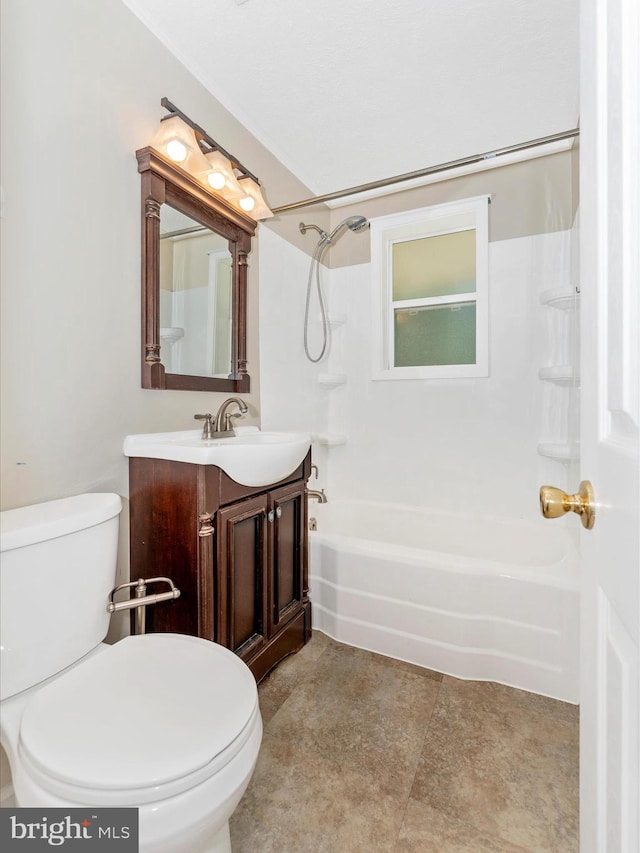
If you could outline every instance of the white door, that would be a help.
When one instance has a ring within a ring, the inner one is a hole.
[[[581,119],[580,166],[582,427],[581,468],[583,478],[593,482],[597,514],[594,528],[581,534],[583,580],[581,666],[581,853],[636,853],[640,850],[639,669],[640,582],[639,445],[639,377],[640,199],[640,85],[640,17],[638,0],[581,0]]]

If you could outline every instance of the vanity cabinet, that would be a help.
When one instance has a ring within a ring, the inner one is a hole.
[[[215,466],[136,457],[130,458],[130,533],[131,579],[169,576],[181,591],[180,599],[147,607],[146,630],[193,634],[219,643],[237,653],[249,666],[258,681],[284,657],[300,648],[311,636],[311,607],[308,597],[307,522],[305,487],[310,471],[310,452],[300,466],[282,481],[268,486],[252,487],[240,485]]]

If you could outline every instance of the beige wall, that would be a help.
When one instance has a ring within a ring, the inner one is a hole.
[[[93,489],[127,493],[127,463],[120,450],[125,434],[193,427],[193,413],[215,410],[223,395],[140,389],[140,183],[134,151],[149,142],[163,113],[160,97],[167,96],[260,176],[272,205],[311,193],[238,123],[118,0],[56,0],[2,0],[2,180],[5,198],[2,225],[2,508],[8,508]],[[249,369],[252,376],[250,414],[256,422],[259,408],[257,294],[257,244],[250,259]],[[301,241],[293,228],[275,223],[274,227]]]
[[[572,181],[577,165],[571,151],[567,151],[473,174],[333,209],[331,213],[332,228],[345,217],[357,214],[372,218],[399,212],[487,194],[492,196],[489,217],[489,238],[492,242],[566,230],[571,227],[575,212],[572,196]],[[349,236],[345,234],[328,253],[330,266],[339,267],[369,262],[369,241],[358,234]]]
[[[491,242],[565,230],[572,226],[577,208],[578,190],[578,145],[577,141],[571,150],[495,168],[406,190],[333,208],[328,215],[324,206],[312,206],[281,214],[268,222],[268,226],[310,255],[317,242],[318,234],[310,232],[300,240],[298,222],[314,222],[326,229],[333,228],[345,218],[357,214],[372,218],[485,194],[492,194],[489,237]],[[369,262],[369,242],[364,233],[353,239],[346,234],[323,257],[323,263],[334,268]],[[310,196],[289,197],[285,203],[291,203]],[[390,176],[380,175],[380,180]]]

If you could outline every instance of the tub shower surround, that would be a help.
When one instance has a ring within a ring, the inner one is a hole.
[[[540,303],[541,293],[570,285],[572,233],[558,231],[489,242],[490,375],[487,379],[372,381],[372,349],[378,295],[368,262],[326,270],[329,313],[347,319],[338,331],[332,356],[320,366],[304,363],[301,324],[308,259],[275,234],[265,231],[260,238],[261,314],[261,380],[263,429],[301,428],[315,434],[314,459],[329,503],[309,509],[319,528],[310,534],[310,596],[315,609],[314,626],[341,641],[464,678],[490,679],[571,702],[578,700],[578,589],[575,527],[541,520],[538,497],[540,484],[558,481],[557,467],[566,477],[566,465],[539,453],[538,445],[549,437],[540,428],[546,393],[557,384],[540,381],[539,367],[557,362],[545,333],[548,319],[566,320],[565,314]],[[329,390],[318,381],[321,374],[345,374],[346,382]],[[348,506],[364,507],[363,498],[374,502],[368,521]],[[498,517],[489,523],[472,514],[475,510]],[[403,505],[399,511],[372,509],[386,504]],[[340,443],[321,443],[323,436],[341,436]]]
[[[310,583],[315,627],[338,641],[461,678],[493,681],[573,703],[578,702],[579,606],[578,558],[572,540],[562,526],[541,532],[538,524],[364,501],[333,500],[312,510],[318,529],[310,532]]]

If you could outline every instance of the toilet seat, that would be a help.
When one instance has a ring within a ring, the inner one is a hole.
[[[211,777],[234,758],[250,738],[260,720],[255,680],[246,665],[233,653],[219,645],[195,637],[173,634],[151,634],[125,638],[70,670],[35,693],[23,713],[20,727],[19,750],[26,772],[45,789],[64,799],[89,805],[138,805],[178,794]]]

